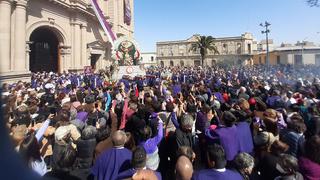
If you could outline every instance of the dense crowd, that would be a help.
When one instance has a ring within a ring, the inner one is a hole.
[[[119,80],[112,80],[110,73],[50,73],[42,72],[32,74],[31,82],[4,83],[2,87],[2,107],[5,121],[17,153],[21,156],[26,166],[41,177],[49,179],[91,179],[108,180],[129,179],[140,180],[144,179],[153,180],[190,180],[221,179],[288,180],[320,180],[320,72],[317,67],[311,66],[295,67],[289,66],[259,66],[237,67],[223,65],[212,67],[157,67],[149,68],[144,77],[124,77]]]

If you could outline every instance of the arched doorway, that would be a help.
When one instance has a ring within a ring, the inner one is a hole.
[[[180,62],[180,66],[183,67],[184,67],[184,61],[182,59]]]
[[[164,67],[164,62],[162,61],[160,61],[160,66],[163,67]]]
[[[29,70],[32,72],[38,72],[42,71],[51,72],[49,71],[55,72],[59,72],[60,64],[60,59],[59,40],[55,32],[48,27],[39,27],[32,32],[30,36],[31,45],[30,48],[31,52],[30,53],[30,57]]]

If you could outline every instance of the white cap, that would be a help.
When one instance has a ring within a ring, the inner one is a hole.
[[[53,89],[54,87],[55,86],[51,83],[47,83],[45,86],[46,89]]]
[[[62,98],[61,104],[63,105],[68,102],[70,102],[70,98],[64,98],[63,100]]]
[[[9,96],[10,94],[10,92],[3,92],[2,95],[5,96]]]

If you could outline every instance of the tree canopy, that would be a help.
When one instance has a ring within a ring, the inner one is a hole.
[[[200,51],[201,59],[201,63],[202,67],[204,65],[204,61],[205,57],[208,53],[208,50],[212,51],[215,54],[219,54],[219,53],[216,46],[214,42],[215,40],[216,39],[211,36],[196,36],[197,40],[193,45],[191,48],[191,50],[195,51],[199,49]]]
[[[307,0],[308,5],[312,7],[319,7],[320,5],[320,4],[319,0]]]

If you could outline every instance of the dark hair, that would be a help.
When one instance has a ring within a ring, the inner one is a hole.
[[[265,130],[272,133],[275,137],[276,136],[279,134],[279,130],[278,126],[277,121],[276,119],[268,118],[269,117],[265,117],[264,116],[263,121],[265,125]]]
[[[280,157],[280,161],[279,163],[280,165],[286,173],[290,175],[295,174],[298,170],[299,169],[298,162],[297,158],[291,155],[287,154],[281,154]]]
[[[225,111],[222,116],[222,121],[223,119],[224,125],[227,125],[225,126],[230,127],[234,125],[236,123],[237,119],[230,111]]]
[[[304,133],[306,130],[307,129],[305,123],[302,121],[297,120],[293,120],[288,123],[288,128],[292,129],[293,130],[298,133]]]
[[[209,105],[205,104],[201,107],[203,108],[200,110],[204,113],[206,113],[206,114],[210,112],[211,108]]]
[[[77,101],[77,96],[73,94],[69,96],[70,98],[70,102],[72,103]]]
[[[305,147],[306,157],[312,161],[320,165],[320,137],[319,135],[315,135],[306,140]]]
[[[254,159],[250,154],[243,152],[241,153],[240,153],[234,158],[233,162],[237,170],[241,171],[247,168],[252,167],[253,169],[254,163]]]
[[[172,102],[168,102],[167,104],[166,102],[166,110],[169,112],[173,112],[174,108],[174,104]]]
[[[278,156],[279,155],[286,152],[287,150],[288,152],[289,146],[287,144],[279,140],[275,140],[277,141],[274,141],[270,148],[271,153]]]
[[[108,138],[108,136],[109,138],[111,134],[111,130],[109,126],[106,126],[106,127],[98,129],[97,132],[96,137],[97,143]]]
[[[76,150],[70,145],[66,145],[62,150],[61,152],[57,154],[57,161],[56,165],[52,168],[55,170],[60,170],[69,171],[70,169],[73,165],[76,159]]]
[[[132,154],[132,166],[135,168],[144,168],[146,165],[147,154],[144,148],[140,146],[136,147],[136,148]]]
[[[214,162],[214,168],[219,169],[225,168],[226,164],[226,161],[225,152],[222,146],[217,144],[213,144],[208,146],[208,154],[209,160]]]
[[[85,140],[94,139],[96,137],[97,131],[96,127],[89,125],[85,127],[82,131],[81,135],[81,139]]]
[[[65,109],[61,109],[58,114],[59,120],[60,121],[64,121],[68,122],[70,119],[70,111],[69,111]]]
[[[19,152],[27,163],[32,159],[32,160],[36,160],[41,162],[42,161],[40,153],[40,147],[36,138],[34,134],[32,133],[26,137],[22,142],[19,149]]]
[[[84,97],[85,97],[84,93],[79,90],[76,92],[76,94],[77,100],[82,104],[84,101]]]
[[[141,138],[145,141],[149,139],[150,137],[151,139],[152,134],[152,130],[150,126],[146,126],[143,131],[143,136],[142,134],[143,137]]]

